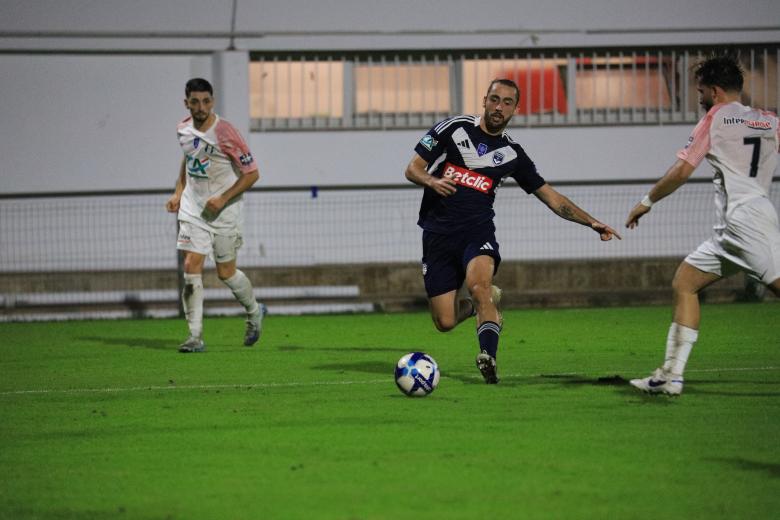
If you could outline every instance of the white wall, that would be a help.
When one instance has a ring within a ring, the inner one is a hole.
[[[264,0],[237,0],[236,46],[241,49],[321,49],[570,46],[674,43],[775,42],[779,40],[777,0],[559,0],[480,0]],[[0,48],[31,49],[134,49],[225,50],[229,42],[232,0],[0,0]]]
[[[181,154],[176,139],[176,123],[183,115],[183,80],[190,75],[190,58],[178,56],[140,59],[134,56],[34,55],[0,55],[2,104],[0,110],[0,193],[125,189],[173,186]]]
[[[189,76],[212,74],[220,112],[242,129],[246,127],[246,72],[240,72],[249,50],[499,47],[525,47],[571,45],[628,45],[780,41],[777,19],[776,0],[739,0],[681,1],[593,0],[588,2],[493,0],[477,3],[464,0],[293,0],[261,2],[238,0],[236,52],[223,53],[230,41],[231,0],[0,0],[0,158],[0,193],[159,188],[172,188],[181,156],[175,138],[175,123],[187,114],[183,107],[183,84]],[[422,131],[289,132],[252,134],[248,139],[259,161],[263,186],[397,183]],[[512,132],[549,180],[643,178],[659,176],[673,159],[673,152],[683,144],[691,128],[683,126],[519,129]]]
[[[404,183],[403,173],[424,130],[369,132],[350,131],[323,133],[300,132],[260,133],[253,134],[250,143],[259,164],[262,186],[355,184],[360,185]],[[524,148],[548,182],[571,180],[644,179],[659,177],[674,161],[676,151],[684,146],[692,128],[687,126],[597,127],[514,129],[509,133]],[[708,174],[708,168],[701,168],[704,175]]]

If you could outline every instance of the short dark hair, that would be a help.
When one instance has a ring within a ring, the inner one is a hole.
[[[725,91],[734,92],[739,92],[742,90],[744,81],[743,72],[737,57],[731,54],[720,54],[714,55],[699,63],[694,68],[694,77],[702,84],[711,87],[717,86],[721,88]]]
[[[213,97],[213,90],[212,86],[206,79],[200,78],[193,78],[188,80],[185,87],[185,97],[189,97],[190,93],[194,91],[199,92],[207,92]]]
[[[520,100],[520,90],[517,84],[513,80],[504,78],[499,78],[491,81],[491,82],[487,90],[488,94],[493,86],[496,83],[513,88],[516,93],[516,105]]]

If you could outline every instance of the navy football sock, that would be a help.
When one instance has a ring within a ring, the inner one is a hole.
[[[487,353],[494,358],[497,356],[498,343],[500,332],[500,327],[497,323],[490,321],[486,321],[481,324],[477,330],[477,334],[480,347],[480,350]]]

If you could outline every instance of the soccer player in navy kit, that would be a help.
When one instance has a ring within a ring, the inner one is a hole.
[[[434,323],[438,331],[447,332],[472,315],[476,315],[479,347],[476,363],[486,383],[498,383],[496,357],[501,326],[501,318],[497,305],[501,292],[491,283],[501,260],[495,234],[493,203],[496,190],[504,178],[511,175],[527,193],[532,193],[560,217],[590,227],[605,241],[620,237],[614,229],[598,221],[546,183],[522,148],[503,131],[516,111],[520,90],[512,80],[499,79],[492,82],[483,100],[484,112],[483,117],[466,115],[449,118],[437,124],[420,140],[405,173],[407,179],[425,188],[418,223],[423,230],[423,277]],[[471,297],[458,301],[457,292],[465,282]]]

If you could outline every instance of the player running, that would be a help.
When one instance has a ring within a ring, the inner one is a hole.
[[[204,352],[206,347],[202,337],[203,323],[203,291],[202,272],[206,256],[212,256],[216,263],[218,278],[229,287],[238,301],[244,306],[247,318],[244,345],[251,346],[260,338],[265,307],[254,299],[252,283],[244,273],[236,268],[237,251],[241,246],[242,194],[260,178],[257,167],[247,145],[237,130],[213,111],[214,102],[212,85],[204,79],[195,78],[188,81],[185,88],[185,106],[192,114],[178,125],[178,138],[184,155],[174,194],[166,203],[168,212],[178,212],[179,228],[177,249],[184,251],[184,285],[182,300],[189,329],[189,337],[179,346],[179,353]]]
[[[736,59],[729,56],[715,56],[697,65],[695,70],[700,102],[707,112],[694,129],[685,148],[677,153],[678,160],[631,211],[626,222],[627,228],[634,228],[654,204],[682,186],[705,157],[714,169],[713,183],[715,187],[716,221],[713,235],[685,258],[678,268],[672,283],[674,294],[674,317],[668,332],[664,364],[648,377],[630,381],[633,386],[645,392],[679,395],[683,388],[683,373],[690,353],[697,339],[700,319],[699,292],[711,284],[740,270],[769,287],[775,295],[780,296],[780,230],[777,213],[768,197],[772,176],[776,168],[779,140],[778,119],[775,114],[740,104],[743,81],[743,73]]]
[[[422,270],[434,325],[441,332],[449,331],[470,316],[476,316],[479,347],[476,363],[486,383],[498,384],[496,360],[502,321],[498,308],[501,292],[492,282],[501,260],[495,234],[493,203],[496,191],[505,177],[512,176],[527,193],[532,193],[560,217],[590,227],[605,241],[619,235],[611,228],[595,219],[549,185],[538,173],[534,164],[521,147],[504,130],[515,112],[521,94],[518,87],[512,80],[498,79],[491,83],[483,100],[484,113],[482,117],[465,115],[449,118],[437,124],[420,140],[405,173],[407,179],[425,188],[420,209],[418,224],[423,230]],[[457,291],[465,281],[470,297],[458,300]]]

